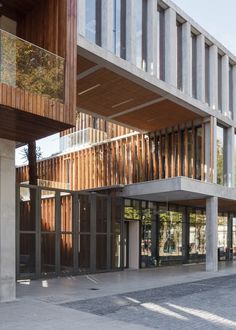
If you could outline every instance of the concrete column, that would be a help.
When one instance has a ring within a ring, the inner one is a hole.
[[[222,58],[222,113],[226,116],[230,118],[231,118],[231,114],[229,110],[229,57],[226,55],[225,54]]]
[[[77,34],[78,35],[86,36],[85,35],[85,27],[86,21],[85,23],[86,14],[86,10],[85,1],[87,0],[78,0],[77,12],[78,14]]]
[[[129,224],[129,268],[135,269],[139,269],[139,226],[139,222],[137,221],[130,221]]]
[[[233,93],[232,91],[233,97],[233,117],[235,121],[236,117],[236,65],[234,65],[232,71],[233,69],[232,74],[232,79],[233,87],[232,85]]]
[[[149,0],[147,3],[147,71],[152,75],[157,76],[157,0]]]
[[[176,12],[171,8],[169,8],[165,10],[165,81],[170,84],[176,87],[177,87],[177,35],[176,16]]]
[[[197,68],[196,72],[197,78],[196,76],[197,82],[197,97],[199,101],[205,102],[205,37],[201,34],[197,36],[197,64],[196,62]]]
[[[189,22],[185,22],[182,26],[182,78],[183,92],[189,95],[192,95],[192,45],[191,30],[191,26]]]
[[[206,200],[206,271],[209,271],[214,272],[218,271],[218,255],[217,251],[218,233],[218,198],[216,197],[211,197]]]
[[[101,46],[111,52],[113,51],[113,5],[113,1],[101,0]]]
[[[126,60],[135,65],[136,65],[136,9],[135,11],[136,5],[136,0],[128,0],[130,1],[126,1]]]
[[[16,293],[16,284],[15,286],[16,279],[15,240],[15,142],[2,139],[0,139],[0,302],[14,300]]]
[[[210,107],[214,109],[214,110],[218,110],[218,52],[217,47],[216,45],[212,45],[209,49],[209,99]]]
[[[205,123],[205,171],[204,169],[205,176],[205,180],[206,182],[210,182],[217,183],[217,122],[215,117],[211,117]]]
[[[229,187],[234,187],[234,159],[235,155],[234,148],[234,140],[235,136],[234,131],[234,127],[224,128],[225,135],[224,133],[224,185],[228,186]]]

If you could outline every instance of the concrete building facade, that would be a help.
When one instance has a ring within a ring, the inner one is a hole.
[[[90,257],[86,271],[102,270],[96,264],[103,265],[102,269],[154,267],[171,263],[205,260],[207,271],[218,271],[218,258],[232,259],[236,242],[235,134],[236,122],[236,57],[203,29],[170,0],[120,0],[112,1],[78,0],[77,49],[77,109],[80,114],[77,128],[62,134],[62,153],[38,163],[39,180],[53,189],[60,188],[73,190],[77,200],[82,191],[102,193],[109,197],[123,201],[122,214],[111,216],[112,204],[107,204],[106,212],[89,215],[90,224],[96,222],[98,228],[106,222],[106,226],[97,232],[95,226],[86,231],[76,231],[76,235],[87,235],[91,239],[87,246],[80,244],[81,251],[89,251]],[[69,244],[72,257],[69,266],[79,272],[82,268],[83,253],[78,264],[78,241],[72,240],[73,230],[55,231],[55,235],[72,235]],[[18,183],[28,181],[27,167],[18,169]],[[80,215],[71,215],[72,221],[86,219],[80,208]],[[92,251],[105,251],[94,259]],[[56,246],[63,245],[64,240],[58,238]],[[60,258],[53,263],[60,268]],[[46,225],[50,216],[45,216]],[[60,202],[55,200],[54,208]],[[90,208],[92,213],[98,210]],[[74,213],[77,207],[73,204]]]

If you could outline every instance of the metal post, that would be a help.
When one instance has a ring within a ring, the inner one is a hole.
[[[41,274],[41,189],[40,187],[37,187],[32,189],[36,189],[36,198],[35,213],[36,239],[36,278],[40,278]]]
[[[55,246],[56,244],[55,249],[56,257],[55,255],[56,271],[56,275],[59,275],[60,273],[60,248],[61,248],[60,244],[61,226],[61,201],[60,192],[58,191],[56,191],[55,200],[55,229],[56,233]]]
[[[96,225],[97,203],[97,197],[96,193],[91,193],[90,198],[91,203],[90,204],[90,233],[91,231],[90,240],[90,270],[93,274],[96,270]]]
[[[72,227],[73,233],[72,237],[73,241],[73,264],[74,272],[77,272],[78,270],[78,254],[79,256],[78,248],[79,236],[78,238],[79,226],[79,196],[77,192],[75,193],[73,193],[72,198],[73,198],[72,203]]]
[[[111,270],[111,229],[112,213],[111,215],[112,209],[111,205],[112,201],[111,196],[108,196],[107,199],[107,270]]]

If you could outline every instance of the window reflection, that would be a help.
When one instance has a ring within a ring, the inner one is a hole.
[[[96,43],[96,0],[86,0],[86,27],[85,32],[86,38],[92,42]]]
[[[182,213],[176,211],[160,210],[159,218],[160,220],[159,249],[159,256],[182,256]]]
[[[191,211],[189,214],[189,250],[190,258],[196,257],[199,255],[204,255],[206,252],[206,237],[205,233],[206,227],[206,217],[205,212],[197,211]]]

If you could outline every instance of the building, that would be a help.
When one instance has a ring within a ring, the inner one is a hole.
[[[29,271],[30,264],[22,261],[21,254],[29,257],[33,242],[21,248],[19,242],[18,264],[34,275],[59,274],[73,271],[77,273],[127,267],[155,267],[165,264],[206,260],[206,270],[218,271],[218,258],[231,259],[236,250],[235,128],[236,124],[236,57],[169,0],[120,0],[112,1],[78,0],[77,56],[77,110],[81,113],[77,129],[61,134],[62,154],[38,163],[41,188],[36,188],[41,199],[43,190],[51,192],[44,195],[37,222],[42,231],[29,231],[37,242],[45,241],[43,235],[53,235],[52,240],[33,251],[33,271]],[[18,182],[28,182],[27,168],[20,168],[18,172]],[[23,211],[28,208],[29,200],[20,196]],[[44,203],[56,213],[42,213]],[[19,239],[25,234],[25,230],[19,230]],[[26,185],[21,185],[21,190],[28,189]],[[50,258],[44,251],[51,251]]]
[[[43,0],[11,1],[3,0],[0,4],[0,64],[1,68],[0,79],[0,193],[0,301],[7,301],[15,298],[15,285],[16,281],[15,262],[15,229],[16,225],[15,218],[16,214],[15,193],[15,146],[31,142],[59,131],[73,127],[75,120],[76,92],[76,31],[77,27],[76,14],[76,1]]]

